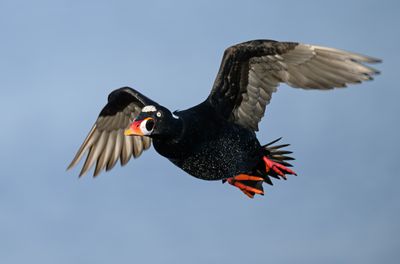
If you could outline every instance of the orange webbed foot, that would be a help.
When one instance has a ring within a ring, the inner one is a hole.
[[[279,163],[273,161],[264,156],[263,159],[265,164],[266,170],[267,173],[271,171],[271,170],[282,177],[282,178],[286,180],[287,178],[285,174],[288,174],[297,175],[294,171]]]
[[[258,194],[263,195],[264,193],[261,186],[261,189],[247,185],[242,181],[246,181],[255,182],[263,181],[265,180],[261,177],[243,174],[239,174],[239,175],[227,179],[228,183],[238,188],[245,194],[250,198],[253,198],[255,194]]]

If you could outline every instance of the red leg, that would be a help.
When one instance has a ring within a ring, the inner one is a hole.
[[[285,174],[288,174],[297,175],[294,171],[290,169],[283,165],[273,161],[264,156],[263,159],[265,163],[267,173],[271,171],[271,170],[282,177],[282,178],[286,180],[287,178]]]

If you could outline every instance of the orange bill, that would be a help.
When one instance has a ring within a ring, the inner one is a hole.
[[[129,127],[129,128],[124,131],[124,135],[126,136],[130,136],[134,135],[143,136],[143,133],[140,128],[140,125],[143,120],[137,120],[139,121],[134,121]]]

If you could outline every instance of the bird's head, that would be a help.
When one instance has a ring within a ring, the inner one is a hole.
[[[125,130],[124,134],[128,136],[133,135],[154,137],[157,136],[168,136],[176,133],[174,133],[173,129],[176,129],[174,125],[177,117],[171,113],[168,109],[162,106],[158,105],[148,105],[142,108],[139,114],[129,126],[129,128]]]

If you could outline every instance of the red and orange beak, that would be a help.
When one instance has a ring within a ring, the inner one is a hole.
[[[144,131],[142,131],[141,124],[146,121],[153,118],[151,118],[149,117],[142,120],[136,120],[132,123],[131,124],[128,129],[125,130],[124,133],[125,136],[132,136],[136,135],[137,136],[141,136],[145,135]]]
[[[142,136],[143,134],[140,128],[140,124],[141,124],[143,120],[137,120],[139,121],[134,121],[134,122],[130,124],[129,128],[124,131],[124,135],[127,136],[137,135]]]

